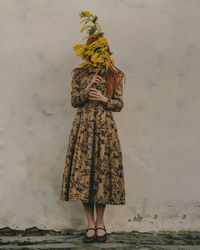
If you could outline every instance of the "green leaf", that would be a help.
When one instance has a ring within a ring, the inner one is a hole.
[[[92,28],[88,30],[89,35],[93,35],[96,30],[95,26],[92,26],[94,27],[90,27]]]
[[[92,21],[95,23],[97,21],[98,17],[95,15]]]

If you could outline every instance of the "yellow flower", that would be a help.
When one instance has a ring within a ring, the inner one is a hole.
[[[90,62],[86,61],[83,62],[79,65],[82,66],[90,66],[92,64]]]
[[[90,37],[88,36],[90,35],[83,37],[82,41],[83,40],[84,40]]]
[[[75,44],[77,45],[73,46],[74,49],[78,49],[83,47],[85,45],[81,44]]]
[[[83,22],[91,19],[88,18],[85,19],[80,22],[81,23]]]
[[[111,60],[112,64],[113,66],[114,64],[114,56]]]
[[[92,16],[94,15],[92,14],[88,11],[82,11],[81,14],[82,12],[84,16],[89,16],[87,17]]]
[[[83,52],[87,46],[83,44],[78,44],[74,46],[73,45],[73,49],[74,49],[77,56],[81,56]]]
[[[93,26],[89,25],[87,25],[85,26],[81,29],[81,33],[82,32],[86,29]]]
[[[97,27],[97,29],[98,27],[101,32],[101,27],[99,23],[97,22],[95,22],[95,23]]]
[[[86,17],[79,23],[81,23],[85,22],[84,26],[81,30],[82,33],[85,29],[88,29],[88,34],[92,33],[92,35],[88,35],[83,38],[83,41],[91,36],[96,35],[98,36],[95,39],[92,43],[88,45],[84,44],[76,44],[73,48],[77,56],[79,56],[85,61],[80,64],[80,66],[88,67],[92,67],[95,71],[102,68],[106,71],[108,71],[111,66],[114,65],[114,58],[111,59],[111,54],[107,51],[108,47],[108,41],[101,31],[101,27],[99,23],[97,22],[97,18],[90,18],[95,16],[94,15],[88,11],[83,11],[80,13],[80,17]],[[90,20],[93,24],[91,25],[87,25],[87,24]],[[86,58],[88,58],[89,56],[91,61],[87,61]]]

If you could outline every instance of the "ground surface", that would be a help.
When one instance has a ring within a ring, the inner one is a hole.
[[[169,250],[200,250],[200,232],[192,231],[194,232],[161,232],[157,233],[153,232],[147,233],[134,231],[127,233],[109,233],[107,239],[106,243],[97,243],[99,242],[85,244],[82,240],[85,233],[85,230],[76,231],[72,230],[66,230],[61,232],[52,230],[41,230],[36,227],[34,227],[24,230],[13,230],[8,227],[0,229],[0,249],[87,249],[91,250],[100,249],[110,249],[114,250],[127,249],[154,250],[166,249]]]

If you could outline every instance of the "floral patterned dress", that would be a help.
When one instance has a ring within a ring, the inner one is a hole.
[[[120,85],[118,89],[113,92],[112,97],[108,97],[108,102],[106,103],[100,101],[88,99],[89,93],[85,93],[85,89],[90,82],[95,73],[93,72],[80,78],[80,69],[76,68],[73,74],[72,80],[71,97],[71,105],[77,109],[73,122],[69,138],[64,169],[62,185],[61,189],[60,200],[67,201],[78,201],[99,203],[104,204],[121,205],[125,204],[125,187],[122,156],[121,146],[115,121],[112,112],[120,112],[124,105],[123,100],[122,79],[123,75],[120,73],[118,74]],[[98,89],[106,96],[105,92],[106,80],[102,79],[101,85],[95,84],[91,87],[95,87]]]

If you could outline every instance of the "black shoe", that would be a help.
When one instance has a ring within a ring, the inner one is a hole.
[[[96,232],[95,228],[88,228],[86,231],[85,235],[83,239],[83,241],[87,243],[94,242],[96,238],[96,233],[92,236],[87,236],[88,229],[89,230],[94,230]]]
[[[96,241],[98,242],[102,242],[106,241],[107,237],[105,226],[103,227],[98,227],[97,226],[96,231],[99,229],[101,229],[105,231],[105,234],[101,236],[98,236],[96,232]]]

